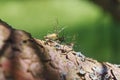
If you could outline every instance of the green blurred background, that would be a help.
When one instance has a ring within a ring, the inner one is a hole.
[[[101,8],[93,3],[88,1],[89,0],[32,0],[25,0],[27,1],[21,0],[22,1],[16,0],[9,1],[5,0],[3,1],[1,0],[0,3],[0,18],[5,21],[12,26],[17,29],[21,29],[26,31],[32,34],[32,36],[36,38],[43,39],[43,35],[44,36],[53,32],[54,32],[54,28],[56,24],[56,19],[57,19],[59,23],[58,26],[62,28],[63,27],[67,27],[60,33],[65,36],[65,39],[67,43],[73,42],[75,44],[74,48],[76,51],[80,51],[87,56],[98,60],[99,61],[106,61],[114,63],[120,63],[120,35],[119,37],[120,31],[120,27],[119,23],[115,22],[112,18],[110,14],[106,12]]]

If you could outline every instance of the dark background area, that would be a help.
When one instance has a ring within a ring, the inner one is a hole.
[[[75,44],[74,49],[79,52],[79,51],[86,55],[88,57],[90,57],[98,60],[99,61],[105,61],[115,63],[120,63],[120,25],[118,20],[115,20],[111,14],[111,12],[107,11],[97,4],[91,1],[85,0],[35,0],[27,1],[29,0],[23,1],[19,1],[15,0],[11,1],[7,1],[3,0],[5,1],[0,1],[0,18],[17,29],[21,29],[26,31],[30,33],[33,37],[41,39],[46,35],[54,32],[55,25],[56,26],[58,26],[59,30],[65,27],[65,29],[59,34],[64,36],[65,38],[65,43],[73,43]],[[58,22],[58,23],[55,22],[59,21]]]

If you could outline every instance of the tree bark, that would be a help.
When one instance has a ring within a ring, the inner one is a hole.
[[[54,40],[49,39],[45,40],[41,40],[33,38],[30,34],[24,31],[20,30],[13,29],[11,26],[4,22],[5,21],[0,20],[0,80],[120,80],[120,66],[106,62],[99,62],[90,58],[86,57],[82,54],[79,52],[75,52],[72,47],[73,46],[67,45],[65,45],[58,43]]]

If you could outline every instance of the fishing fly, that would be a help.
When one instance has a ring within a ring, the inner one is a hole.
[[[45,40],[50,40],[54,41],[63,42],[64,40],[64,36],[61,36],[59,35],[66,27],[59,28],[59,24],[57,19],[56,21],[56,25],[54,27],[54,32],[51,34],[49,34],[43,38],[47,39]]]

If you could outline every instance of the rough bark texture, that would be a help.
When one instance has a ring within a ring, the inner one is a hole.
[[[79,52],[75,52],[72,47],[73,46],[64,45],[60,44],[55,41],[49,39],[42,41],[44,40],[39,40],[31,37],[31,35],[25,31],[19,30],[14,29],[6,23],[1,20],[0,21],[0,80],[120,80],[120,69],[119,65],[114,65],[107,62],[99,62],[90,58],[85,57],[84,55]]]

